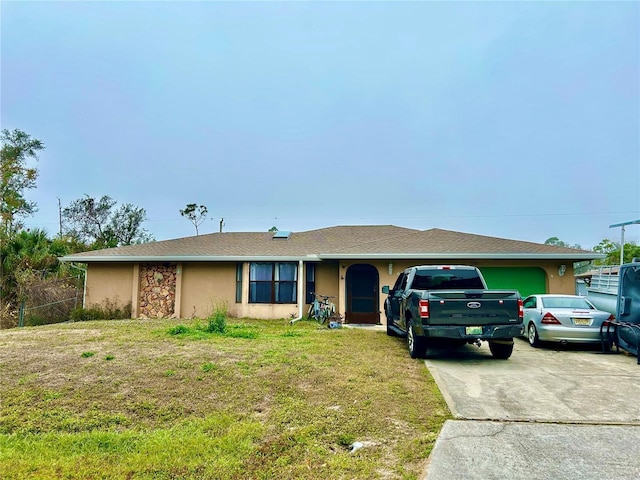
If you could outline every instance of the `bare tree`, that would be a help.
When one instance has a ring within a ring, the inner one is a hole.
[[[198,227],[205,221],[208,210],[205,205],[198,205],[194,203],[186,205],[185,209],[180,209],[180,214],[192,222],[194,226],[196,231],[196,235],[199,235]]]

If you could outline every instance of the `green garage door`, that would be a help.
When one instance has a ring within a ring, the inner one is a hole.
[[[523,298],[529,295],[537,293],[546,293],[546,276],[544,270],[538,267],[479,267],[484,277],[489,289],[514,289],[518,290]]]

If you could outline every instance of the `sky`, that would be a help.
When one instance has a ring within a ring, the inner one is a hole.
[[[43,228],[53,236],[59,232],[59,210],[85,195],[110,198],[146,209],[145,229],[158,241],[195,235],[195,227],[179,213],[189,203],[207,206],[208,214],[199,233],[223,231],[266,231],[272,227],[296,232],[339,225],[392,225],[423,230],[433,228],[542,243],[552,236],[589,250],[606,238],[619,242],[621,231],[609,225],[640,219],[640,2],[497,2],[411,1],[290,2],[144,1],[39,2],[3,0],[0,5],[0,122],[2,129],[19,129],[44,142],[46,149],[39,154],[37,187],[26,194],[39,210],[25,221],[28,228]],[[625,240],[640,243],[640,224],[625,228]]]

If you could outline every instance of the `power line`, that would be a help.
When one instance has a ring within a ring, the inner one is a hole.
[[[337,220],[351,219],[366,220],[387,220],[410,219],[414,220],[462,218],[507,218],[530,217],[545,217],[607,215],[630,214],[638,214],[638,211],[620,211],[616,212],[592,212],[570,213],[529,213],[507,214],[472,214],[450,215],[410,216],[387,215],[379,216],[360,216],[356,215],[348,216],[340,216],[328,215],[323,217],[306,215],[302,216],[244,216],[224,215],[225,218],[236,220],[275,220],[305,220],[314,221],[326,219]],[[180,219],[148,219],[149,222],[167,222],[180,221]]]

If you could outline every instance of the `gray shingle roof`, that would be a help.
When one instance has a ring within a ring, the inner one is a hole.
[[[396,253],[566,253],[576,253],[576,250],[548,245],[458,232],[434,228],[429,230],[409,232],[405,234],[381,239],[374,239],[354,245],[343,245],[336,247],[335,253],[377,253],[381,252]]]
[[[544,258],[591,259],[601,257],[597,253],[581,250],[438,229],[432,229],[423,231],[388,225],[378,226],[338,226],[290,234],[289,238],[275,239],[272,232],[233,232],[217,233],[86,252],[65,256],[62,260],[82,262],[103,261],[217,261],[237,259],[253,260],[258,259],[291,259],[354,258],[377,258],[446,257],[467,258],[493,256],[506,256],[512,258]]]

